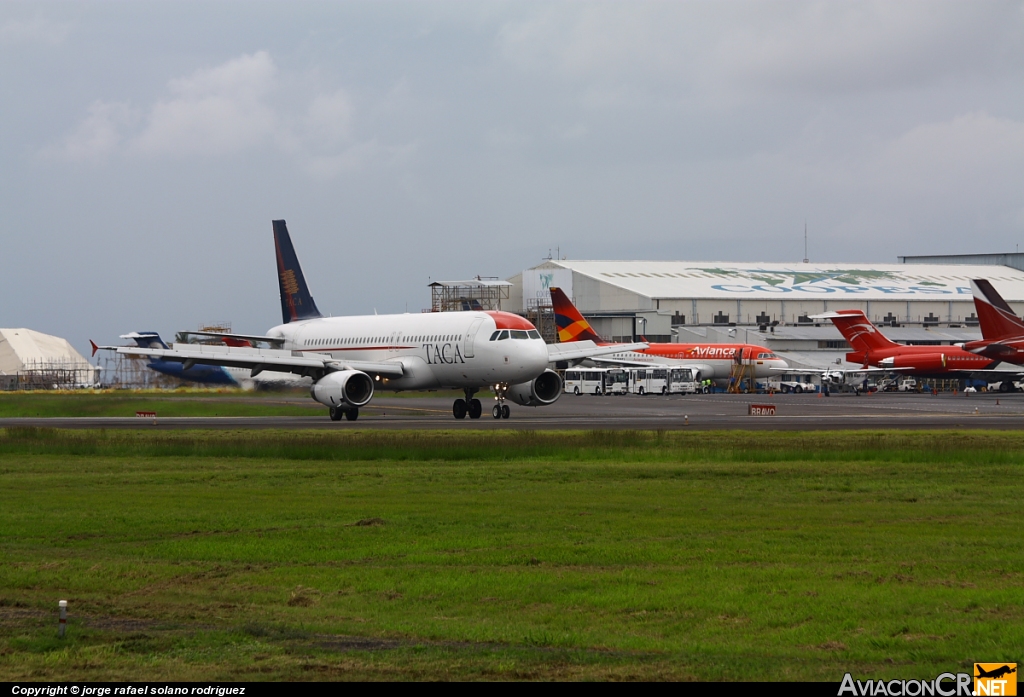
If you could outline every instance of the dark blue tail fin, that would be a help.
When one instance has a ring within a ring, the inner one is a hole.
[[[323,317],[316,306],[307,286],[284,220],[274,220],[273,225],[283,321],[287,323],[299,320]]]

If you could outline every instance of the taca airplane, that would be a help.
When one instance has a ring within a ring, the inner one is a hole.
[[[495,392],[494,418],[510,418],[509,400],[525,406],[544,406],[554,403],[563,391],[560,376],[548,367],[551,362],[575,360],[610,353],[621,349],[597,346],[594,342],[568,345],[546,345],[533,324],[518,315],[497,311],[480,311],[362,316],[323,317],[310,294],[283,219],[273,223],[283,323],[270,329],[266,335],[210,334],[234,342],[265,342],[273,348],[175,343],[170,349],[108,346],[93,348],[180,362],[185,370],[199,364],[249,369],[252,378],[266,370],[292,373],[312,377],[311,397],[329,408],[332,420],[356,420],[359,408],[371,402],[375,388],[394,391],[456,388],[464,390],[465,399],[455,399],[452,412],[456,419],[481,417],[482,403],[473,395],[486,386]],[[645,342],[629,348],[645,348]]]
[[[594,362],[609,363],[628,366],[674,365],[690,367],[699,372],[698,379],[728,380],[738,358],[754,368],[754,377],[767,377],[789,368],[788,363],[767,348],[749,344],[649,343],[646,348],[637,348],[633,345],[605,343],[596,333],[591,326],[560,288],[552,287],[550,291],[560,340],[563,344],[581,341],[591,341],[599,345],[613,347],[614,353],[593,358]]]

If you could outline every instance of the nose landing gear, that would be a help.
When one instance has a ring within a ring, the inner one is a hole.
[[[479,399],[472,398],[476,391],[476,388],[465,388],[466,399],[455,399],[453,406],[453,416],[457,419],[464,419],[467,415],[472,419],[479,419],[482,413],[482,405]]]
[[[495,419],[508,419],[510,416],[510,408],[505,402],[508,384],[498,384],[493,387],[495,394],[495,398],[497,402],[492,409],[492,417]]]

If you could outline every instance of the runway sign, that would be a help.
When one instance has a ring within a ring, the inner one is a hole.
[[[776,415],[776,405],[752,404],[748,406],[748,415],[755,416],[772,416]]]

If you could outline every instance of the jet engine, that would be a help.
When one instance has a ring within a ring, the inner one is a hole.
[[[525,406],[543,406],[550,405],[558,399],[562,391],[562,384],[560,376],[553,370],[547,369],[536,378],[529,382],[512,385],[508,388],[507,397],[518,404]]]
[[[374,391],[373,380],[366,373],[355,370],[343,370],[329,373],[312,385],[310,394],[313,399],[329,407],[362,407],[371,400]]]
[[[881,367],[889,369],[903,369],[912,368],[924,371],[933,370],[937,370],[941,371],[947,367],[947,362],[946,355],[942,353],[932,353],[928,354],[904,355],[882,359],[879,363]]]

